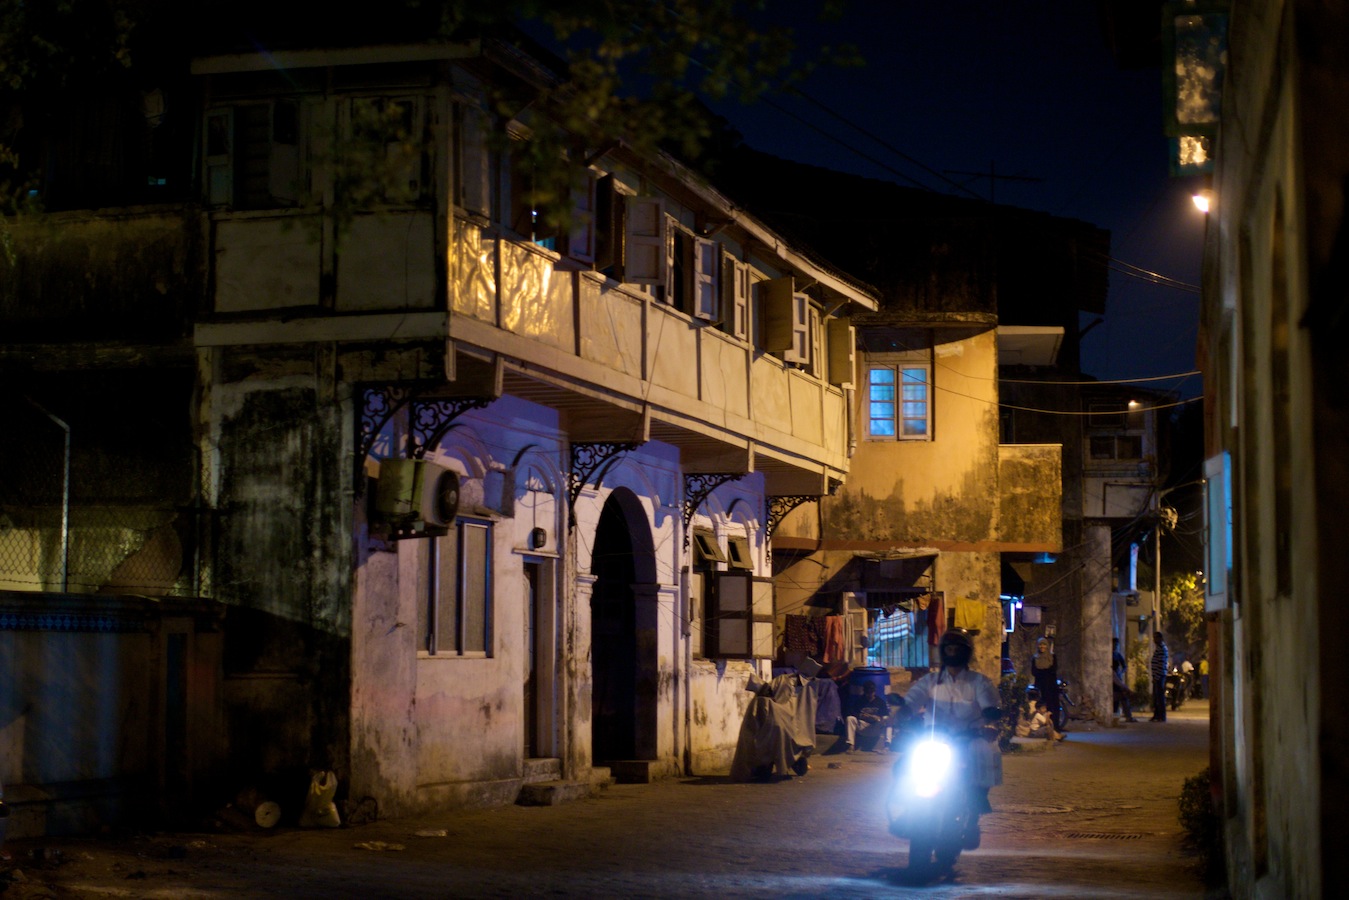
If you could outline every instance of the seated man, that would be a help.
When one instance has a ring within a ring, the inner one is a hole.
[[[886,698],[878,694],[874,683],[866,682],[863,686],[863,695],[855,716],[846,716],[846,748],[849,753],[855,749],[876,750],[885,749],[891,740],[890,711]]]

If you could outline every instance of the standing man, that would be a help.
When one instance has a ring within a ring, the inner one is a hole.
[[[1150,674],[1152,682],[1152,695],[1153,715],[1150,721],[1155,722],[1166,722],[1166,708],[1165,689],[1166,677],[1169,667],[1169,653],[1160,630],[1153,632],[1154,647],[1150,662]]]
[[[1115,712],[1117,713],[1122,709],[1125,722],[1135,722],[1131,709],[1131,693],[1127,684],[1127,663],[1119,648],[1119,639],[1115,637],[1112,641],[1112,689],[1114,697]]]

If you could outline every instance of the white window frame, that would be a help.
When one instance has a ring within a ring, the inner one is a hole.
[[[667,256],[667,222],[663,202],[659,197],[625,197],[623,264],[622,282],[659,287],[666,284]]]
[[[926,360],[902,359],[891,361],[870,360],[867,364],[864,399],[867,439],[886,441],[932,441],[932,408],[933,400],[932,365]],[[922,401],[904,398],[905,372],[921,372],[925,390]],[[874,379],[873,372],[888,371],[893,375],[893,397],[876,400],[873,396],[874,388],[880,386]],[[924,416],[906,415],[905,403],[920,402],[924,404]],[[923,431],[906,433],[904,423],[908,421],[916,422],[923,421]],[[890,403],[894,408],[889,417],[877,416],[878,404]],[[875,430],[876,423],[883,420],[890,421],[893,433],[879,432]]]
[[[746,341],[750,340],[750,318],[752,287],[752,281],[749,266],[732,255],[722,247],[722,276],[720,285],[722,305],[722,328],[737,339]]]

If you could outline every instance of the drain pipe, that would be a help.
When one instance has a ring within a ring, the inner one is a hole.
[[[59,427],[63,432],[62,515],[61,523],[60,592],[67,593],[68,585],[69,523],[69,499],[71,436],[69,425],[26,395],[25,400]]]

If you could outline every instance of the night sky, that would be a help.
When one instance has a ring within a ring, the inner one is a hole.
[[[1160,69],[1121,70],[1101,34],[1095,3],[958,1],[865,3],[854,1],[842,21],[825,27],[812,22],[801,41],[853,42],[867,62],[862,68],[828,69],[812,73],[802,89],[809,99],[776,94],[753,107],[716,105],[753,147],[793,160],[963,196],[990,197],[989,172],[1035,180],[998,179],[993,185],[997,202],[1083,220],[1111,231],[1113,269],[1148,270],[1197,287],[1205,222],[1190,201],[1195,181],[1170,178],[1162,119],[1162,86]],[[1112,271],[1106,318],[1083,339],[1083,370],[1100,379],[1126,379],[1193,371],[1199,294]],[[1150,388],[1179,390],[1184,398],[1201,393],[1199,376],[1147,384]]]

